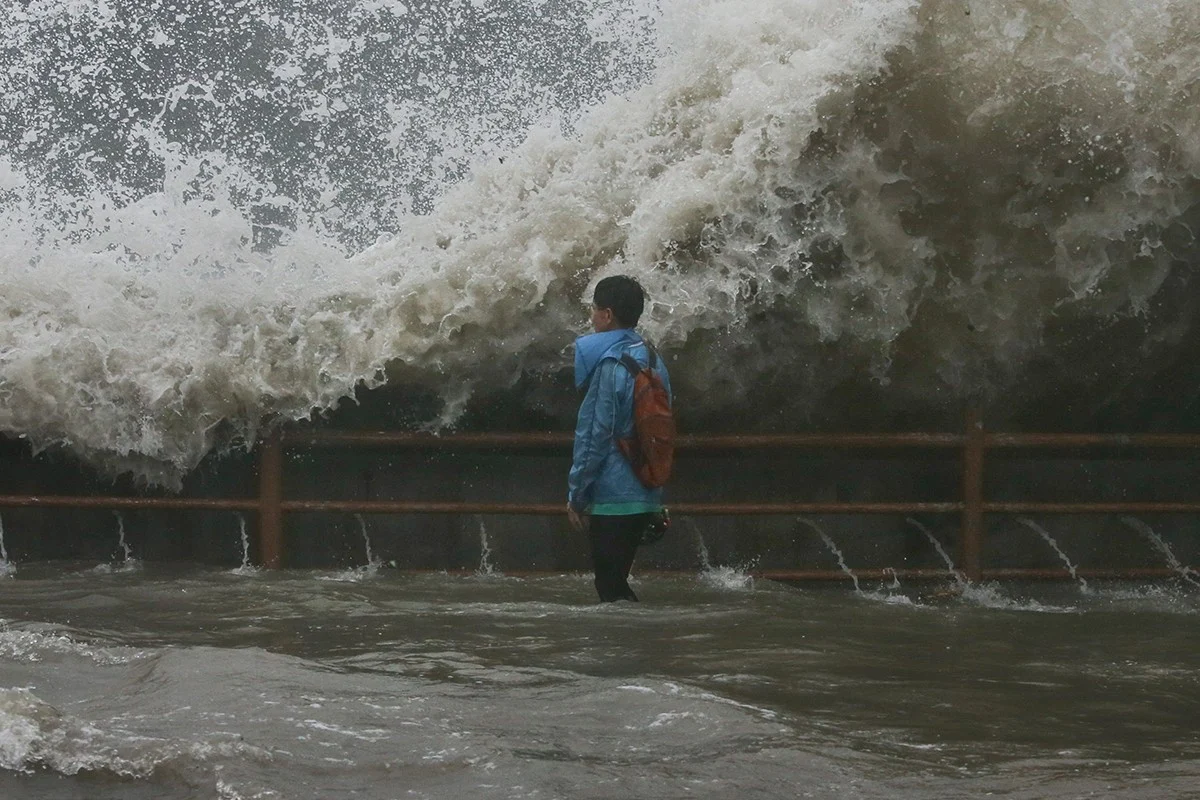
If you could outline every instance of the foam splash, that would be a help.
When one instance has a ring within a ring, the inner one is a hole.
[[[1132,608],[1138,610],[1147,610],[1161,613],[1184,614],[1200,614],[1200,606],[1196,601],[1196,595],[1185,590],[1181,584],[1176,587],[1162,584],[1138,585],[1109,585],[1093,591],[1097,598],[1116,608]]]
[[[89,744],[97,732],[93,729],[67,717],[38,698],[28,688],[0,689],[0,768],[17,771],[30,772],[37,766],[47,766],[65,774],[72,774],[108,760],[107,754],[95,753],[88,754]]]
[[[39,4],[3,13],[10,32],[3,55],[14,68],[1,75],[0,254],[4,287],[0,295],[0,431],[28,434],[36,448],[61,444],[116,471],[132,471],[146,480],[172,484],[218,442],[255,438],[264,412],[295,419],[334,405],[360,385],[380,384],[387,362],[407,361],[408,315],[387,310],[399,297],[387,284],[394,269],[424,271],[429,263],[394,264],[376,270],[345,256],[410,224],[471,167],[512,150],[534,126],[548,133],[569,126],[581,108],[642,81],[654,53],[652,11],[635,0],[576,4],[550,15],[535,2],[493,7],[456,3],[404,8],[399,4],[307,4],[303,10],[274,0],[252,0],[224,13],[183,15],[154,5],[117,17],[101,6]],[[21,76],[46,71],[53,77],[29,86]]]
[[[891,582],[876,589],[861,592],[861,596],[867,599],[890,605],[897,605],[913,607],[922,607],[922,604],[903,593],[901,582],[895,568],[888,567],[883,570],[884,574],[891,574]]]
[[[265,760],[270,757],[265,751],[238,741],[196,742],[152,739],[105,731],[97,726],[62,712],[26,688],[0,689],[0,768],[27,773],[43,768],[66,776],[86,772],[103,772],[126,777],[145,778],[165,763],[176,760],[200,762],[248,754]]]
[[[213,447],[255,438],[265,419],[302,419],[368,387],[401,380],[441,393],[443,422],[452,421],[474,393],[568,366],[564,349],[584,321],[578,298],[591,280],[620,270],[641,277],[653,297],[644,325],[671,359],[675,391],[698,418],[747,407],[746,423],[858,413],[839,398],[857,396],[873,418],[1004,392],[1006,409],[1038,409],[1045,385],[1078,399],[1072,414],[1134,400],[1174,374],[1178,353],[1196,342],[1191,264],[1200,254],[1200,114],[1191,100],[1200,84],[1200,23],[1191,0],[1119,0],[1110,4],[965,0],[727,0],[589,3],[504,64],[476,15],[526,13],[459,3],[424,11],[368,2],[341,16],[316,3],[287,27],[268,0],[240,5],[229,23],[170,15],[121,20],[97,6],[33,4],[7,13],[0,141],[0,431],[27,436],[36,448],[61,445],[109,470],[173,485]],[[72,30],[89,50],[41,46]],[[260,34],[269,51],[237,42]],[[381,76],[411,76],[399,90]],[[20,82],[50,70],[53,82]]]
[[[85,658],[98,665],[112,665],[129,663],[143,657],[143,651],[129,651],[122,648],[112,648],[98,647],[77,641],[65,633],[11,628],[7,622],[0,620],[0,658],[23,663],[35,663],[44,661],[48,658],[65,656]]]
[[[916,608],[924,608],[923,604],[902,593],[895,591],[869,590],[871,591],[862,592],[861,596],[867,599],[887,605],[902,606]]]
[[[695,538],[699,563],[698,579],[705,585],[725,591],[740,591],[751,590],[755,587],[752,572],[755,565],[712,565],[709,552],[699,527],[691,517],[684,517],[685,523]]]
[[[699,573],[699,578],[702,583],[708,586],[725,591],[748,591],[754,589],[755,582],[752,574],[753,566],[739,566],[721,565],[714,567],[710,566]]]
[[[378,568],[373,568],[364,564],[364,566],[350,568],[336,572],[317,576],[317,580],[341,583],[357,583],[374,578],[378,572]]]
[[[1060,606],[1044,604],[1035,600],[1013,597],[997,583],[966,583],[961,590],[961,595],[964,601],[986,608],[992,609],[1024,612],[1065,614],[1078,613],[1079,609],[1073,606]]]

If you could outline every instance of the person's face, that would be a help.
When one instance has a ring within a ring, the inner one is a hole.
[[[597,307],[593,303],[591,313],[591,320],[593,328],[597,333],[611,331],[618,328],[616,319],[611,309]]]

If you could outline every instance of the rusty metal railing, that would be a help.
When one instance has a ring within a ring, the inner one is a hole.
[[[672,513],[681,516],[803,515],[826,514],[960,514],[957,571],[973,582],[983,579],[1065,579],[1072,575],[1065,569],[983,569],[982,559],[986,514],[1043,514],[1200,513],[1200,502],[1057,502],[987,501],[984,496],[984,471],[987,450],[1055,448],[1077,450],[1097,448],[1200,450],[1200,434],[1088,434],[996,433],[985,431],[978,409],[968,409],[963,433],[899,433],[865,434],[812,433],[681,436],[676,446],[685,459],[688,453],[757,450],[853,449],[858,450],[917,449],[960,450],[962,464],[961,497],[957,500],[922,502],[671,503]],[[0,506],[123,509],[219,510],[257,513],[259,564],[272,569],[282,566],[284,545],[283,523],[286,512],[320,512],[406,514],[463,514],[565,516],[562,503],[285,499],[283,489],[284,448],[345,447],[378,447],[427,450],[568,451],[572,440],[570,434],[553,432],[436,434],[389,431],[295,431],[266,437],[258,447],[259,490],[257,497],[221,498],[37,495],[0,495]],[[1099,578],[1168,577],[1179,571],[1165,568],[1077,569],[1074,575]],[[861,579],[946,577],[946,569],[856,569]],[[794,580],[826,580],[847,578],[840,570],[760,570],[759,577]]]

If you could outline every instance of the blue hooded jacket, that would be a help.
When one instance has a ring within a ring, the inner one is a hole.
[[[573,461],[568,480],[568,504],[577,511],[598,514],[628,514],[655,511],[662,508],[662,489],[648,489],[637,478],[627,460],[618,448],[616,440],[633,436],[633,375],[618,361],[626,351],[643,367],[649,364],[649,350],[641,336],[632,329],[619,329],[579,337],[576,341],[575,360],[575,383],[578,390],[587,389],[578,413],[574,442]],[[671,390],[666,368],[660,357],[656,366],[669,395]]]

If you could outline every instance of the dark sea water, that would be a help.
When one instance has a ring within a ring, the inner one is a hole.
[[[721,571],[637,580],[641,604],[596,605],[589,576],[409,575],[386,569],[268,574],[135,564],[130,570],[63,563],[19,566],[0,585],[0,798],[66,798],[908,798],[1179,798],[1200,794],[1200,680],[1194,643],[1200,598],[1186,581],[1151,585],[967,587],[797,588]]]

